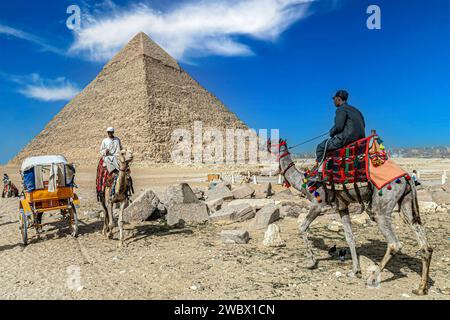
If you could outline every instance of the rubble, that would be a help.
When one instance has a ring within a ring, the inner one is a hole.
[[[248,184],[243,184],[243,185],[231,191],[235,199],[247,199],[252,197],[255,192]]]
[[[143,222],[147,220],[157,209],[160,202],[159,198],[155,194],[152,190],[145,190],[142,194],[135,199],[124,211],[123,216],[123,221],[127,223],[134,222]]]
[[[193,191],[187,183],[183,183],[181,184],[173,185],[168,187],[166,191],[165,202],[166,206],[169,207],[174,204],[189,203],[200,203],[197,197]]]
[[[230,244],[245,244],[249,242],[250,237],[248,231],[242,230],[223,230],[220,234],[220,238],[223,243]]]
[[[255,219],[252,221],[252,225],[251,225],[253,229],[263,229],[267,227],[274,222],[280,218],[279,208],[277,205],[273,204],[268,204],[256,213]]]
[[[244,203],[237,205],[229,205],[214,213],[209,217],[211,222],[226,221],[243,221],[251,219],[255,216],[255,211],[252,206]]]
[[[209,209],[211,213],[215,212],[221,209],[224,203],[224,200],[221,198],[216,199],[210,200],[205,202]]]
[[[197,224],[207,222],[209,219],[209,214],[207,205],[203,203],[178,203],[170,206],[167,213],[166,218],[167,224],[170,226],[190,224]]]
[[[273,247],[282,247],[286,245],[285,241],[281,238],[280,229],[278,225],[274,224],[270,224],[267,229],[264,236],[263,244],[264,246]]]
[[[234,198],[233,194],[229,188],[226,185],[220,184],[210,189],[206,192],[206,198],[208,201],[217,199],[230,200]]]
[[[237,199],[239,200],[234,200],[229,203],[230,206],[235,205],[237,205],[246,204],[251,206],[256,210],[262,209],[265,206],[269,204],[278,204],[277,202],[271,199]]]
[[[254,194],[254,198],[259,199],[263,199],[267,198],[272,195],[272,187],[271,183],[264,183],[255,185],[252,186],[255,191]]]

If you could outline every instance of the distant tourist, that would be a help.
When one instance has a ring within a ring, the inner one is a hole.
[[[414,180],[415,185],[418,186],[422,184],[418,181],[417,172],[416,170],[413,170],[412,177],[411,175],[413,182]]]

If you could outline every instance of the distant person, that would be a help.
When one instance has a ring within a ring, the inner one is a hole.
[[[415,186],[420,186],[421,184],[418,180],[417,173],[416,169],[415,171],[414,169],[411,177],[415,184]]]
[[[332,99],[336,108],[335,122],[334,126],[330,131],[330,138],[322,142],[317,146],[316,155],[317,166],[323,162],[326,152],[336,150],[342,148],[347,145],[358,140],[365,138],[365,121],[361,112],[356,108],[347,104],[349,93],[344,90],[339,90]]]
[[[108,137],[103,140],[100,147],[100,153],[102,157],[104,162],[103,166],[107,168],[108,172],[110,173],[116,170],[119,171],[119,167],[117,159],[122,149],[122,147],[120,139],[114,136],[115,131],[113,127],[109,127],[107,130]]]

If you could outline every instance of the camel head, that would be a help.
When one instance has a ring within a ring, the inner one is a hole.
[[[280,138],[278,144],[272,144],[272,140],[268,139],[267,144],[267,149],[270,154],[276,154],[278,155],[286,153],[286,152],[289,153],[287,143],[287,141],[281,138]]]
[[[118,159],[121,166],[121,169],[125,169],[125,168],[129,167],[129,166],[133,159],[133,155],[131,151],[126,149],[125,149],[121,151],[119,156]]]

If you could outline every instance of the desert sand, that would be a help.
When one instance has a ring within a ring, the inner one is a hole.
[[[112,241],[101,235],[101,221],[87,214],[101,209],[95,198],[95,167],[77,169],[77,193],[81,197],[79,237],[74,239],[69,235],[66,223],[56,221],[59,215],[45,215],[44,220],[56,222],[47,227],[40,239],[33,238],[26,248],[19,243],[18,224],[18,199],[0,199],[0,258],[1,274],[0,299],[7,299],[388,299],[450,299],[450,227],[449,212],[422,214],[434,252],[431,268],[431,288],[428,296],[416,297],[410,292],[419,284],[421,263],[416,253],[418,248],[413,234],[399,218],[393,218],[398,234],[404,245],[403,252],[394,258],[382,275],[381,288],[367,289],[364,278],[370,261],[379,262],[384,254],[386,243],[376,225],[354,225],[357,248],[362,260],[363,280],[345,276],[351,268],[351,260],[348,255],[343,263],[328,255],[328,249],[334,245],[340,248],[347,248],[343,233],[330,231],[326,227],[329,222],[338,218],[335,214],[321,216],[312,226],[310,235],[319,264],[317,270],[307,270],[303,266],[306,261],[304,245],[298,234],[297,219],[287,217],[277,222],[287,246],[280,248],[268,248],[262,245],[265,230],[251,231],[248,221],[226,225],[207,224],[179,229],[167,227],[162,220],[126,225],[126,247],[118,248],[117,233]],[[133,168],[136,195],[148,187],[161,196],[168,185],[185,182],[193,186],[206,186],[205,179],[207,172],[226,172],[227,168],[205,168],[157,166],[153,168]],[[223,244],[218,237],[221,230],[247,228],[251,237],[250,243],[243,245]],[[400,163],[407,169],[450,169],[450,160],[401,159]],[[15,184],[19,186],[18,166],[1,168],[9,174]],[[71,286],[74,270],[79,270],[79,284]]]

